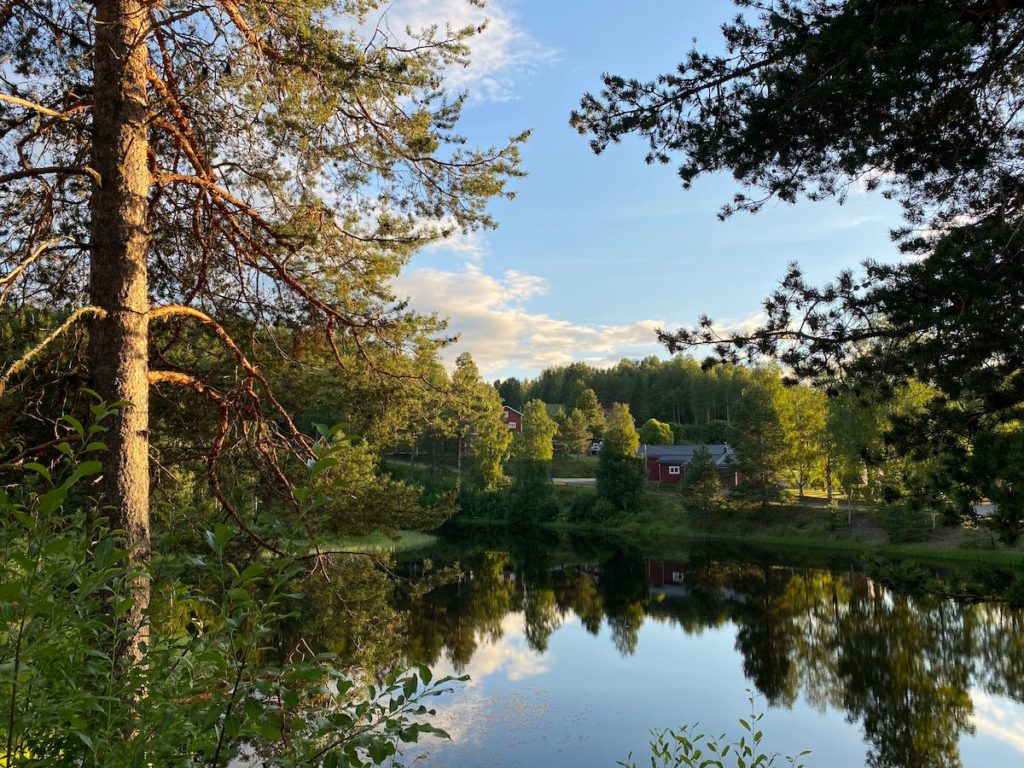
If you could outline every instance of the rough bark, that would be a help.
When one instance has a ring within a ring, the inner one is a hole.
[[[92,386],[107,403],[123,403],[104,438],[109,450],[101,490],[102,502],[112,528],[125,530],[124,545],[129,551],[131,564],[146,565],[150,551],[148,433],[147,203],[151,182],[148,164],[147,89],[146,81],[148,24],[146,6],[141,0],[96,0],[92,166],[100,177],[91,199],[91,303],[106,313],[91,326],[89,351]],[[127,653],[138,654],[138,643],[148,638],[146,619],[150,593],[149,577],[136,576],[131,584],[135,603],[128,620],[138,631]]]

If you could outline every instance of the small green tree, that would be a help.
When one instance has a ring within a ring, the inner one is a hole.
[[[481,382],[478,386],[478,396],[481,407],[474,421],[473,448],[473,477],[482,489],[489,490],[502,486],[505,482],[504,464],[509,457],[513,437],[502,417],[503,409],[500,395],[491,385]]]
[[[596,438],[601,436],[604,427],[605,421],[604,415],[596,394],[594,390],[588,388],[583,391],[576,400],[575,408],[580,410],[586,418],[591,435]]]
[[[551,462],[553,456],[553,439],[557,431],[557,423],[548,416],[545,405],[542,401],[535,399],[528,402],[524,407],[521,432],[515,438],[512,451],[513,457],[518,460],[545,461]]]
[[[800,385],[781,389],[778,407],[786,445],[783,472],[787,480],[798,488],[800,500],[804,498],[805,487],[812,484],[817,485],[825,478],[827,441],[826,435],[827,413],[827,397],[824,392]]]
[[[755,371],[743,393],[743,397],[732,430],[732,440],[740,467],[746,476],[746,490],[761,501],[762,508],[766,508],[769,502],[776,494],[786,450],[783,428],[777,405],[782,384],[778,370],[774,368],[762,368]]]
[[[628,511],[637,507],[643,493],[645,476],[643,460],[636,455],[640,442],[628,405],[616,403],[612,408],[605,425],[603,443],[596,474],[598,495],[611,503],[619,510]]]
[[[720,477],[718,468],[709,450],[704,446],[700,446],[694,453],[686,470],[686,476],[683,489],[686,502],[690,507],[700,510],[709,510],[719,505],[721,501]]]
[[[639,439],[641,443],[651,445],[670,445],[674,443],[674,436],[671,426],[654,418],[651,418],[643,424],[639,431]]]
[[[528,522],[552,516],[557,510],[554,500],[550,480],[550,466],[553,456],[553,441],[558,425],[549,417],[544,402],[534,399],[524,405],[522,431],[513,439],[511,470],[514,482],[511,490],[510,513],[515,521]]]
[[[573,410],[560,429],[561,439],[567,451],[578,456],[586,451],[590,443],[590,429],[586,417],[582,411],[577,408]]]

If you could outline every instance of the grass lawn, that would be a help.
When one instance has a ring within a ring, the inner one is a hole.
[[[419,531],[407,531],[403,530],[390,534],[378,532],[362,536],[342,537],[335,537],[319,541],[320,549],[325,550],[345,550],[363,552],[395,552],[418,549],[427,547],[437,542],[437,537],[431,534]]]
[[[595,477],[598,461],[597,457],[584,455],[577,459],[574,455],[555,456],[551,466],[552,478],[590,478]]]

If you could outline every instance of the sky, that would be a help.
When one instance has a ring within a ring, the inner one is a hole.
[[[739,188],[728,175],[707,176],[684,192],[673,165],[647,166],[642,141],[628,139],[597,156],[567,121],[585,91],[598,91],[603,71],[648,80],[677,66],[695,38],[701,50],[720,51],[720,25],[736,12],[729,0],[490,0],[482,10],[465,0],[395,0],[387,12],[391,28],[449,22],[456,26],[488,19],[487,29],[473,42],[473,64],[452,72],[448,82],[470,94],[459,130],[474,145],[498,145],[527,128],[534,132],[521,153],[527,177],[512,183],[516,198],[491,205],[499,228],[454,238],[421,251],[394,284],[395,293],[418,310],[447,316],[460,341],[445,353],[449,363],[460,352],[470,352],[486,378],[536,376],[543,368],[579,360],[598,366],[612,365],[623,357],[668,356],[655,338],[655,329],[692,325],[705,313],[726,327],[748,327],[757,321],[762,301],[776,286],[790,261],[798,261],[809,279],[822,283],[868,259],[896,259],[888,231],[900,222],[898,205],[876,194],[855,190],[842,206],[835,201],[768,204],[759,214],[738,214],[721,223],[715,215]]]

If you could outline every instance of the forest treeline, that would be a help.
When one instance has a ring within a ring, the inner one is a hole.
[[[915,509],[927,508],[947,513],[950,518],[969,513],[971,503],[987,494],[984,487],[961,487],[958,494],[937,490],[935,479],[948,469],[945,456],[908,453],[892,443],[892,435],[930,406],[940,393],[914,380],[898,387],[826,390],[787,380],[780,367],[719,364],[706,368],[687,355],[677,355],[665,361],[653,356],[638,360],[624,359],[613,367],[601,369],[579,363],[546,369],[535,379],[502,378],[493,383],[507,405],[518,408],[532,398],[561,406],[563,422],[589,390],[605,408],[618,401],[629,406],[643,443],[730,443],[736,450],[740,465],[750,478],[758,477],[761,485],[786,484],[801,493],[810,488],[823,490],[830,498],[840,493],[857,499],[906,504]]]

